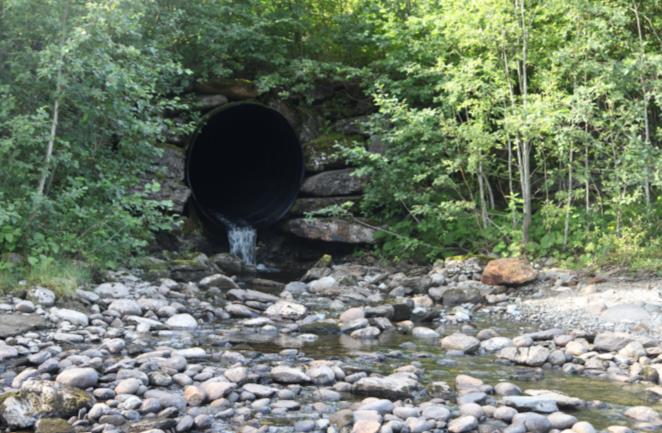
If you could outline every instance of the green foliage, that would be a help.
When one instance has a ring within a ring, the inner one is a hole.
[[[487,253],[547,256],[588,266],[610,264],[657,267],[662,217],[662,129],[659,125],[662,95],[662,53],[657,29],[662,27],[662,6],[657,2],[614,0],[526,0],[414,0],[405,2],[390,0],[207,0],[188,2],[172,0],[50,0],[46,2],[7,0],[0,2],[0,174],[0,250],[22,253],[33,261],[81,259],[102,266],[114,266],[140,255],[155,231],[167,229],[174,221],[164,212],[170,204],[153,199],[157,185],[146,181],[159,157],[165,131],[176,131],[170,114],[187,109],[178,98],[198,79],[251,79],[262,94],[287,99],[303,111],[325,109],[329,125],[372,98],[374,110],[365,123],[373,145],[368,151],[361,140],[333,140],[343,155],[370,181],[359,214],[383,229],[381,251],[390,258],[431,260],[448,254]],[[323,216],[345,216],[349,209],[339,205],[316,213]]]
[[[85,263],[66,260],[56,260],[50,257],[42,257],[37,258],[33,257],[28,264],[0,265],[0,293],[9,292],[15,293],[24,287],[38,285],[50,288],[59,297],[65,297],[73,295],[75,290],[91,281],[91,270]]]
[[[3,168],[0,174],[0,249],[4,252],[19,252],[31,258],[31,272],[50,276],[57,263],[49,258],[81,259],[99,266],[115,266],[126,261],[144,249],[154,232],[171,227],[172,219],[164,212],[170,205],[150,198],[159,185],[142,180],[161,154],[157,146],[165,130],[173,126],[163,113],[182,106],[176,98],[167,98],[187,71],[162,48],[163,40],[147,40],[144,33],[154,17],[149,14],[153,2],[52,0],[39,6],[34,2],[11,0],[0,5],[0,65],[0,158]],[[60,286],[68,286],[66,274]],[[52,155],[46,155],[52,143]]]

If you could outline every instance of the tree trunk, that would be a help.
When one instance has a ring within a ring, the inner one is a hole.
[[[45,158],[37,190],[37,196],[44,196],[46,183],[49,177],[50,169],[59,122],[59,113],[62,89],[63,85],[63,75],[64,47],[66,39],[66,26],[68,15],[68,3],[66,3],[62,19],[60,51],[57,68],[55,94],[54,98],[53,109],[50,132],[46,152]]]
[[[650,181],[651,173],[650,175],[649,157],[651,145],[651,140],[649,118],[649,95],[647,89],[643,65],[645,58],[645,50],[644,41],[639,12],[638,4],[633,2],[633,10],[635,14],[638,36],[640,47],[640,61],[642,69],[640,80],[642,93],[644,130],[643,136],[644,142],[644,179],[643,186],[646,205],[649,207],[651,203]]]
[[[569,230],[571,209],[572,203],[573,181],[573,152],[574,150],[572,144],[570,144],[568,159],[568,175],[567,196],[565,214],[564,230],[563,241],[563,245],[564,251],[567,247],[567,245],[569,234]]]
[[[528,138],[521,138],[521,182],[523,201],[522,243],[525,247],[529,241],[529,235],[532,218],[531,174],[530,167],[531,144]],[[524,116],[524,121],[526,121],[527,111],[528,87],[527,66],[528,44],[528,32],[526,24],[526,11],[525,0],[519,0],[519,5],[522,35],[522,45],[521,80],[520,85],[522,97],[522,105]]]

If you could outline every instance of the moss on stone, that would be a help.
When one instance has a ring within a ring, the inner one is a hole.
[[[361,136],[348,134],[336,133],[333,133],[320,136],[313,140],[306,142],[303,146],[306,168],[311,171],[319,171],[334,168],[339,168],[345,165],[343,158],[338,154],[336,146],[346,148],[352,146],[355,142],[364,140]]]
[[[60,418],[42,418],[37,422],[36,429],[36,433],[73,433],[75,428],[65,420]]]

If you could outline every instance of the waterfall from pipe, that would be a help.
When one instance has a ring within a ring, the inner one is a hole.
[[[257,233],[256,229],[249,224],[242,221],[233,221],[221,215],[217,215],[218,219],[225,225],[229,244],[230,254],[240,258],[242,262],[248,265],[256,266],[256,249]]]

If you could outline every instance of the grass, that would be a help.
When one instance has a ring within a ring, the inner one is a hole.
[[[17,294],[32,286],[43,286],[53,291],[59,297],[67,297],[73,295],[76,289],[90,281],[92,277],[91,270],[85,265],[77,261],[47,259],[38,261],[32,265],[26,265],[18,266],[0,262],[0,293],[9,294]]]

